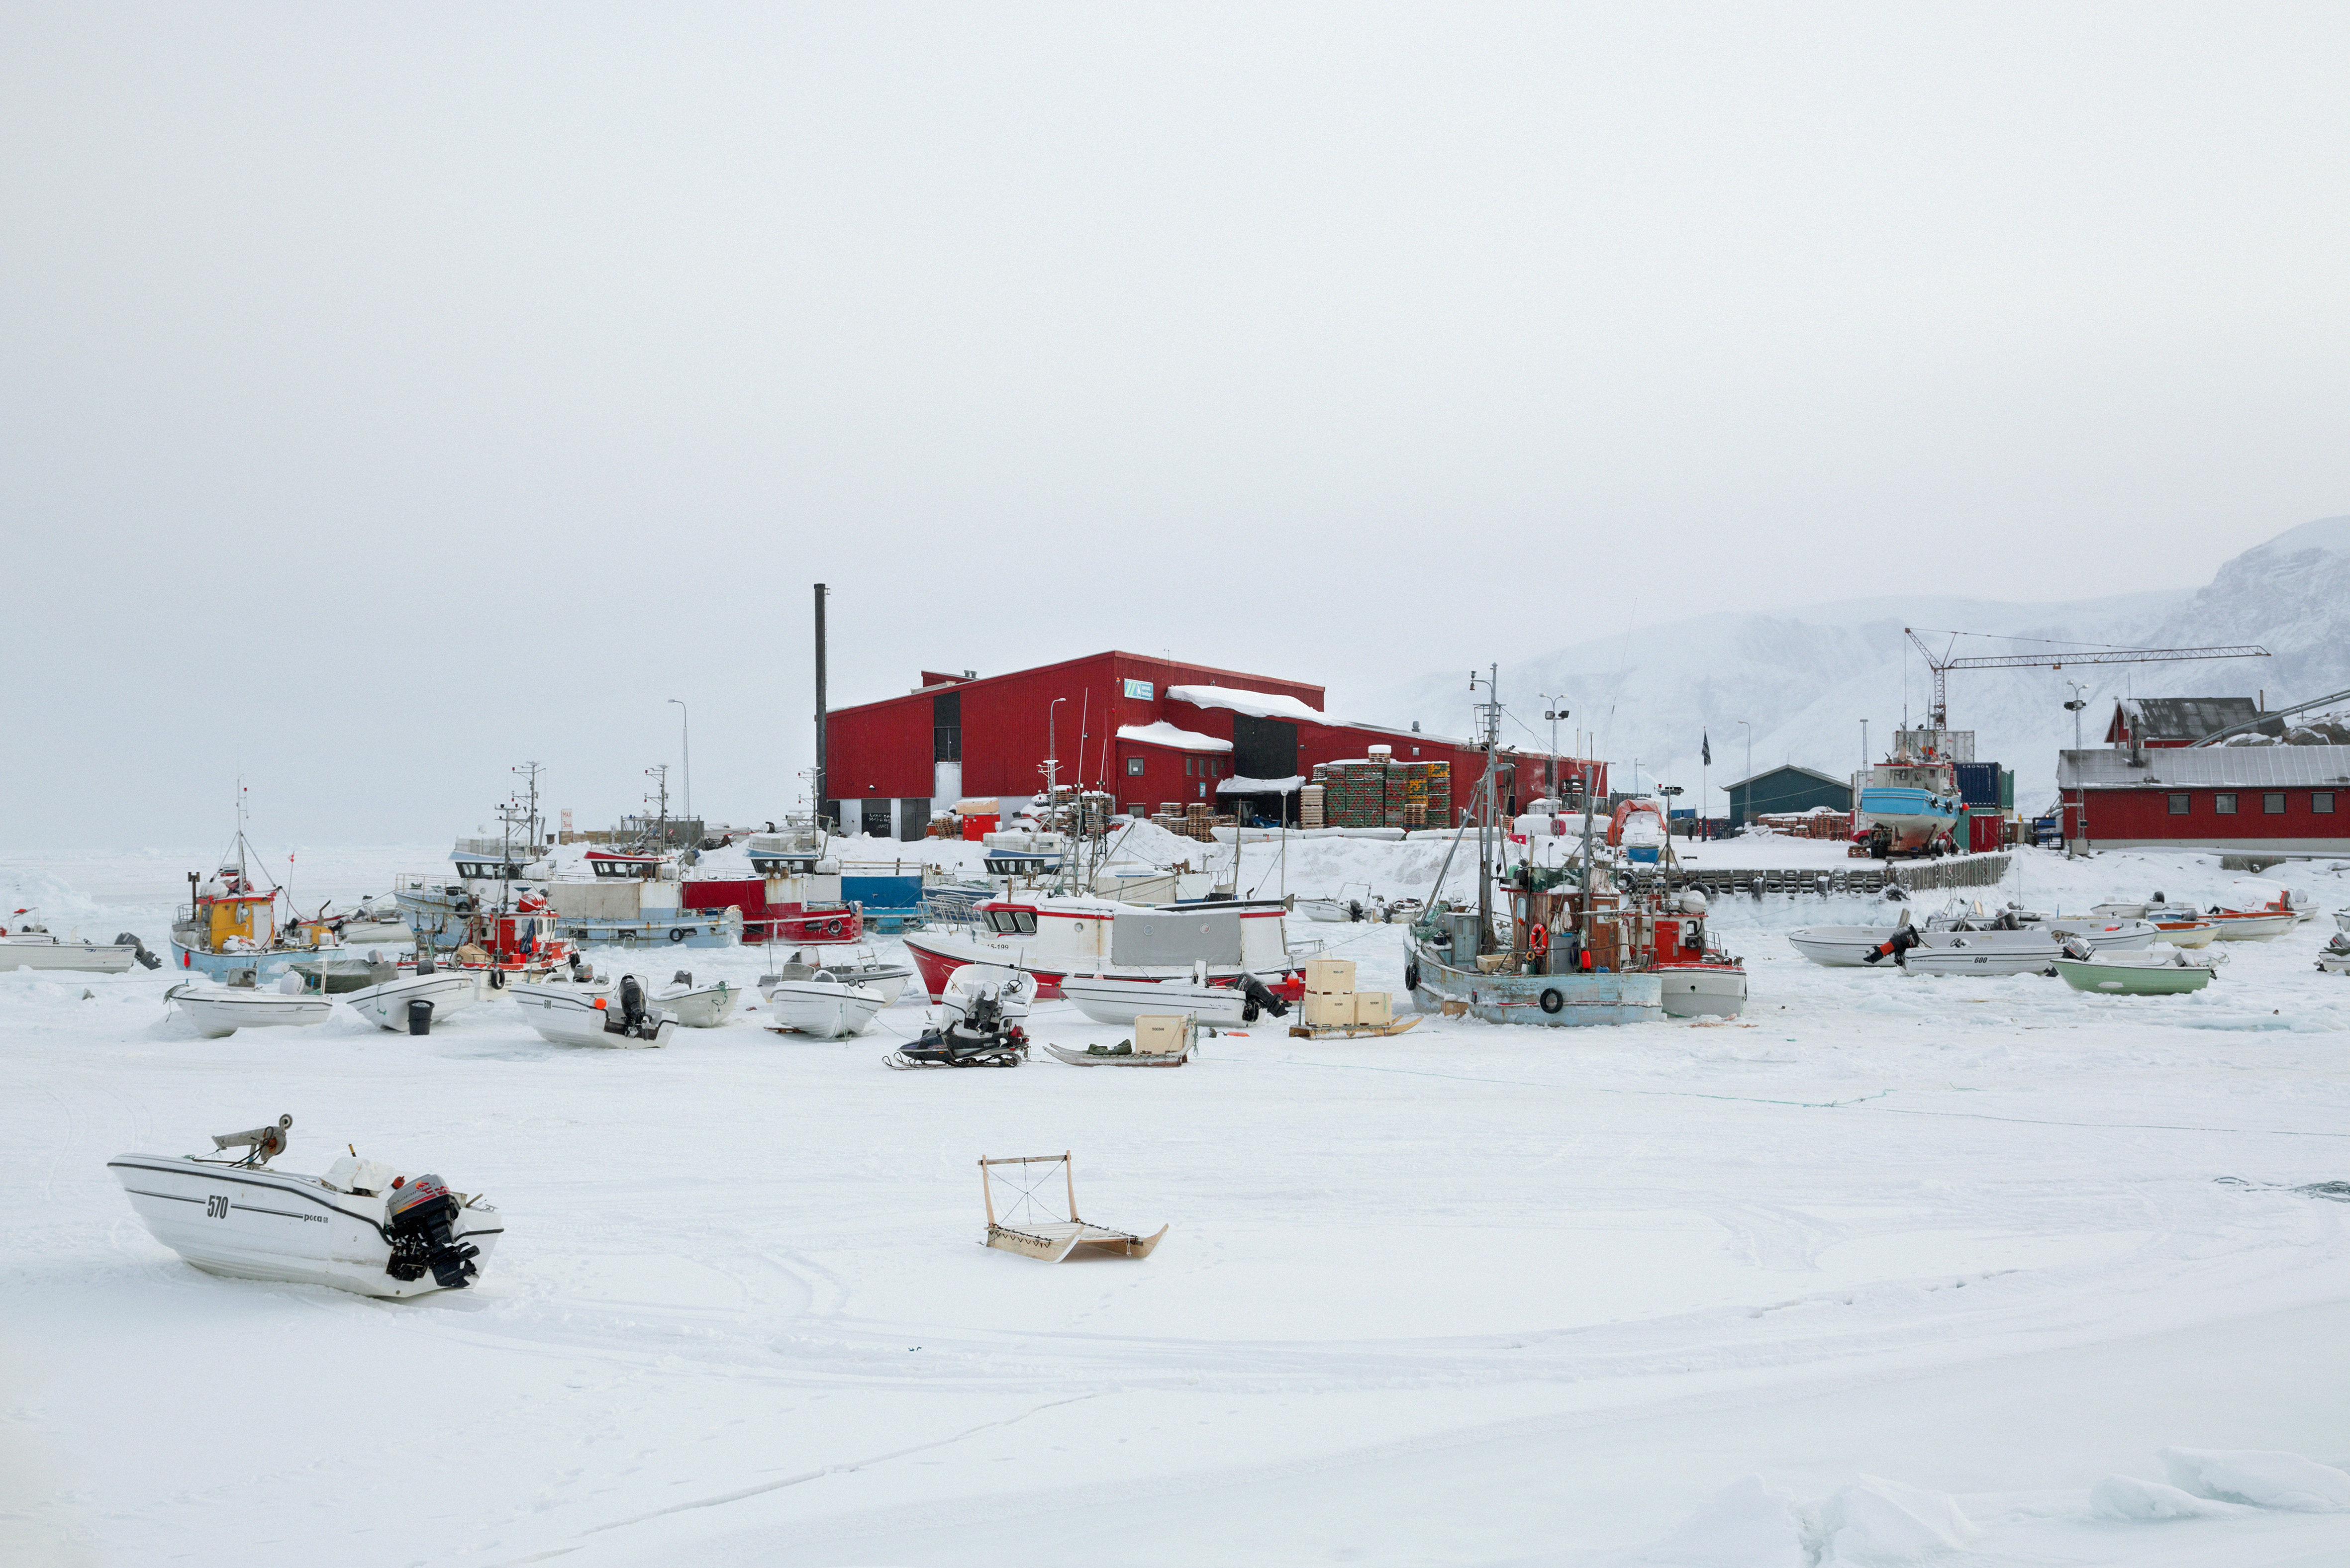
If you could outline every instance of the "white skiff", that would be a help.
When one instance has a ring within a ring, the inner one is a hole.
[[[137,938],[125,933],[111,944],[64,941],[38,929],[0,935],[0,972],[23,967],[42,970],[105,973],[127,972],[146,950]],[[160,961],[149,956],[149,968],[157,967]]]
[[[451,1015],[475,1003],[483,993],[477,978],[469,971],[442,970],[428,974],[398,979],[342,995],[339,999],[363,1016],[383,1029],[404,1033],[409,1029],[410,1002],[421,1000],[432,1002],[431,1024],[437,1026]]]
[[[880,992],[884,1006],[894,1004],[915,972],[910,966],[885,963],[868,950],[861,950],[846,961],[810,965],[798,951],[775,973],[761,976],[757,983],[762,999],[772,1001],[774,989],[778,983],[809,980],[819,971],[831,973],[836,979]]]
[[[775,1019],[769,1028],[826,1040],[861,1034],[886,1004],[880,991],[844,981],[821,969],[806,979],[777,981],[765,994]]]
[[[334,1002],[325,996],[303,993],[298,977],[288,977],[294,987],[292,991],[201,984],[192,981],[173,986],[165,994],[165,1000],[176,1005],[206,1039],[224,1037],[242,1028],[274,1026],[311,1026],[327,1021]]]
[[[567,985],[516,984],[506,991],[533,1029],[550,1043],[610,1048],[649,1048],[669,1045],[679,1027],[676,1020],[648,1007],[644,1019],[633,1027],[626,1023],[620,1005],[609,998]]]
[[[1201,1023],[1214,1026],[1238,1025],[1247,1021],[1248,1001],[1237,988],[1178,981],[1156,981],[1073,976],[1063,977],[1061,993],[1088,1018],[1105,1024],[1128,1025],[1141,1014],[1189,1013]]]
[[[296,1175],[222,1158],[130,1153],[108,1162],[140,1219],[155,1238],[198,1269],[229,1277],[321,1285],[370,1296],[398,1298],[468,1286],[477,1279],[504,1231],[500,1213],[477,1199],[445,1191],[435,1177],[401,1172],[384,1163],[345,1156],[320,1176]]]
[[[728,1022],[744,993],[723,981],[696,988],[689,977],[649,996],[648,1005],[671,1017],[681,1026],[691,1028],[715,1028]]]

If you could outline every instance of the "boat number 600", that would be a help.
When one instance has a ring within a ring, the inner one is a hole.
[[[230,1199],[224,1195],[215,1195],[207,1197],[205,1205],[208,1217],[218,1219],[224,1219],[230,1210]]]

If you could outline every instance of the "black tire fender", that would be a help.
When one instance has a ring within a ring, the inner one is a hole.
[[[1407,993],[1416,992],[1419,987],[1420,974],[1416,960],[1407,961],[1404,973]]]
[[[1543,1012],[1548,1014],[1556,1014],[1564,1008],[1564,995],[1555,988],[1545,988],[1540,995],[1539,1004]]]
[[[686,940],[689,934],[689,929],[685,928],[672,928],[669,934],[669,940],[673,943],[681,943]]]

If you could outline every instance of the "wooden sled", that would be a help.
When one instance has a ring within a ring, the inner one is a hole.
[[[1292,1025],[1288,1032],[1291,1036],[1311,1039],[1322,1039],[1336,1037],[1376,1036],[1383,1037],[1399,1034],[1415,1027],[1421,1021],[1419,1015],[1410,1015],[1382,1025],[1341,1025],[1320,1027]]]
[[[1125,1257],[1146,1258],[1168,1231],[1166,1226],[1149,1237],[1112,1231],[1085,1222],[1076,1215],[1070,1155],[980,1159],[988,1218],[986,1246],[1047,1262],[1063,1262],[1082,1246]],[[1007,1189],[1006,1213],[999,1218],[995,1199],[999,1182]],[[1050,1191],[1056,1186],[1066,1194],[1066,1219]],[[1062,1183],[1052,1182],[1054,1165],[1061,1167]]]

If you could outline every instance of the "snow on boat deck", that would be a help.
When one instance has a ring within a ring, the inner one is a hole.
[[[2276,1450],[2350,1462],[2350,1206],[2298,1189],[2350,1177],[2350,980],[2314,970],[2322,921],[2271,944],[2241,944],[2206,992],[2170,999],[2088,997],[2044,977],[1928,980],[1805,964],[1781,933],[1882,906],[1814,898],[1721,901],[1716,923],[1753,977],[1745,1020],[1551,1033],[1433,1019],[1398,1039],[1304,1043],[1272,1026],[1212,1038],[1180,1073],[889,1072],[879,1062],[923,1017],[910,993],[861,1039],[787,1042],[759,1029],[764,1006],[655,1053],[549,1046],[507,1005],[473,1007],[423,1039],[386,1033],[342,1009],[324,1026],[200,1042],[161,1022],[169,976],[0,975],[5,1410],[0,1424],[0,1560],[139,1564],[244,1555],[336,1563],[1627,1563],[1669,1536],[1758,1563],[1786,1543],[1785,1509],[1709,1502],[1749,1476],[1853,1521],[1868,1548],[1864,1475],[1950,1497],[1976,1535],[1952,1561],[2252,1564],[2350,1558],[2350,1515],[2260,1509],[2162,1523],[2122,1522],[2089,1499],[2109,1474],[2167,1480],[2158,1448]],[[202,1275],[145,1235],[104,1167],[124,1149],[184,1149],[284,1110],[296,1116],[287,1170],[320,1169],[348,1142],[489,1195],[509,1229],[482,1288],[402,1304]],[[1152,1258],[1037,1265],[985,1247],[978,1157],[1076,1149],[1079,1211],[1109,1226],[1172,1226]],[[2210,901],[2240,878],[2184,857],[2109,856],[2083,867],[2031,855],[2018,898],[2043,909],[2152,889]],[[1289,869],[1424,893],[1417,844],[1292,843]],[[1326,927],[1370,988],[1400,988],[1401,929]],[[1032,1015],[1037,1037],[1075,1047],[1119,1035],[1056,1002]],[[695,955],[696,977],[748,985],[764,961],[756,950]],[[2339,908],[2343,877],[2294,874]]]

